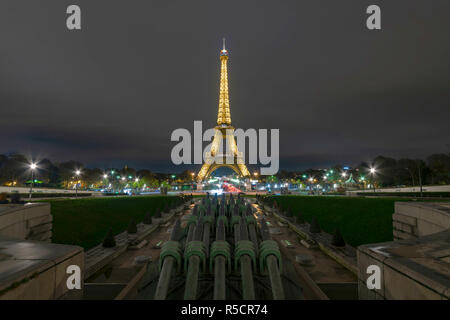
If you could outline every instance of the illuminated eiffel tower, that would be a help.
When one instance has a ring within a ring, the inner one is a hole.
[[[205,155],[205,162],[202,166],[197,176],[197,181],[202,181],[208,177],[212,172],[221,167],[228,167],[235,171],[239,176],[244,177],[251,176],[246,166],[242,157],[242,152],[239,153],[234,135],[234,127],[231,126],[231,121],[229,100],[227,66],[228,57],[228,53],[225,47],[225,39],[223,39],[223,48],[220,54],[221,67],[220,90],[217,124],[215,128],[215,135],[212,142],[210,152]],[[226,145],[224,149],[230,153],[220,153],[220,148],[222,143],[224,139]],[[233,161],[228,160],[227,164],[227,158]]]

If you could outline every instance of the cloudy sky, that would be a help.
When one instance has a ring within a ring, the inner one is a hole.
[[[174,169],[170,161],[170,133],[177,128],[193,129],[193,120],[203,120],[205,128],[214,126],[217,115],[219,76],[219,54],[222,38],[226,37],[230,55],[229,66],[231,113],[233,125],[238,128],[279,128],[281,166],[289,170],[337,163],[353,164],[380,154],[395,157],[425,157],[432,153],[449,152],[450,120],[450,2],[446,0],[348,1],[317,0],[159,1],[2,0],[0,4],[0,153],[21,152],[38,157],[47,157],[55,161],[79,160],[90,166],[126,165],[162,171]],[[66,7],[77,3],[82,9],[82,31],[69,31],[66,27]],[[369,31],[366,27],[366,7],[377,3],[382,9],[382,31]]]

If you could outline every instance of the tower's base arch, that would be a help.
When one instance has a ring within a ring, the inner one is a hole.
[[[216,163],[209,165],[209,166],[206,171],[206,173],[203,179],[205,180],[208,179],[213,172],[220,168],[225,168],[223,167],[229,168],[235,172],[238,176],[243,177],[245,176],[243,172],[241,170],[238,165],[228,164],[217,164]]]

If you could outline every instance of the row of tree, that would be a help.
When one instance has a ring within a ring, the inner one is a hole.
[[[346,180],[351,174],[357,183],[361,180],[374,181],[378,187],[399,186],[403,185],[408,186],[446,184],[450,184],[450,154],[433,154],[424,160],[418,159],[397,159],[381,156],[376,157],[371,163],[363,162],[354,167],[348,168],[338,165],[325,169],[311,169],[300,171],[288,171],[282,170],[273,176],[257,176],[261,182],[274,183],[279,181],[306,182],[313,177],[318,181],[325,179],[330,182]],[[38,162],[33,175],[36,184],[44,187],[71,188],[75,182],[80,187],[85,188],[111,185],[115,186],[127,184],[135,188],[145,186],[152,188],[169,185],[174,183],[183,184],[193,183],[195,176],[191,170],[175,174],[155,173],[147,169],[139,170],[127,167],[121,168],[85,168],[81,162],[73,161],[55,163],[47,159],[43,159]],[[32,172],[30,167],[31,161],[21,154],[0,155],[0,185],[19,186],[25,186],[31,182]],[[370,175],[370,168],[375,168],[375,174]],[[76,175],[76,170],[80,170],[80,176]]]
[[[130,187],[141,187],[145,185],[151,188],[158,188],[162,184],[169,181],[170,174],[154,173],[146,169],[138,170],[126,167],[122,168],[107,168],[105,169],[84,167],[82,163],[75,161],[70,161],[58,163],[54,163],[48,159],[43,159],[37,162],[34,170],[31,169],[32,161],[20,154],[12,154],[8,155],[0,155],[0,185],[13,186],[28,186],[33,179],[36,186],[55,188],[73,188],[76,183],[81,188],[98,187],[111,185],[115,188],[120,185],[130,184]]]
[[[356,166],[352,167],[345,167],[341,165],[337,165],[324,169],[309,169],[302,171],[295,172],[282,170],[275,176],[265,178],[266,182],[287,181],[289,180],[306,181],[312,177],[321,182],[326,174],[326,181],[347,181],[352,176],[355,182],[361,182],[361,178],[368,183],[374,182],[379,187],[402,186],[437,185],[441,185],[450,184],[450,154],[432,154],[424,160],[420,159],[407,159],[409,158],[396,159],[382,156],[378,156],[371,162],[362,162]],[[372,176],[370,170],[372,167],[375,170]]]

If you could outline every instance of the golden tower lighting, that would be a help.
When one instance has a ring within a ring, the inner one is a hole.
[[[225,39],[223,39],[223,47],[220,53],[221,69],[219,101],[217,123],[215,130],[215,135],[211,147],[210,153],[205,156],[205,162],[202,166],[197,176],[197,181],[200,182],[204,180],[214,171],[220,167],[228,167],[235,171],[240,177],[248,177],[250,174],[243,160],[242,155],[238,150],[234,134],[234,129],[231,125],[230,105],[229,100],[227,63],[228,59],[228,52],[225,47]],[[218,154],[223,140],[228,144],[228,150],[230,150],[231,154]],[[233,164],[226,164],[226,157],[233,158]],[[218,157],[222,159],[222,163],[217,163],[215,161]]]

